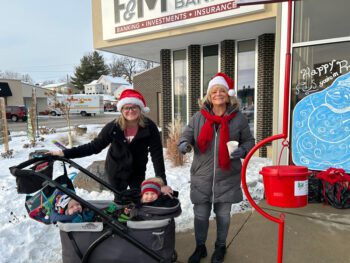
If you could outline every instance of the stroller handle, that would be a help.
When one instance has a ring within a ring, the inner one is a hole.
[[[122,193],[118,191],[101,179],[97,177],[89,171],[70,160],[66,158],[58,156],[53,156],[48,154],[44,154],[33,158],[23,162],[16,166],[13,166],[9,168],[12,175],[19,178],[22,177],[34,176],[39,177],[45,181],[49,184],[63,192],[83,205],[89,208],[106,220],[105,222],[108,226],[112,228],[114,233],[116,233],[121,237],[129,242],[147,254],[151,257],[159,262],[164,262],[164,259],[154,251],[145,246],[136,239],[128,234],[127,227],[121,224],[102,212],[97,208],[77,195],[53,180],[46,175],[36,171],[29,169],[23,169],[35,163],[42,163],[50,161],[61,161],[64,163],[69,163],[72,167],[76,168],[84,173],[104,186],[116,194],[122,197]]]
[[[103,180],[96,176],[88,170],[82,167],[76,163],[71,160],[64,157],[51,155],[52,154],[45,154],[38,156],[28,160],[21,163],[16,166],[13,166],[9,168],[12,175],[16,177],[21,177],[28,176],[37,175],[37,173],[29,169],[23,169],[26,167],[38,162],[53,161],[61,161],[69,164],[73,167],[81,171],[85,174],[93,179],[102,185],[107,188],[120,198],[122,195],[122,193]]]
[[[35,172],[32,170],[27,169],[23,170],[16,167],[10,167],[10,172],[13,176],[18,177],[32,176],[35,175]]]

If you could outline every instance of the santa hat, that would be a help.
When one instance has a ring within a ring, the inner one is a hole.
[[[118,111],[121,111],[122,107],[127,104],[134,104],[140,107],[142,111],[142,112],[147,113],[151,110],[147,107],[146,106],[146,102],[142,94],[139,92],[133,89],[126,89],[121,93],[117,106]]]
[[[159,183],[152,181],[144,181],[141,185],[141,195],[143,195],[145,193],[150,191],[155,193],[159,196],[161,192],[161,187]]]
[[[228,91],[228,95],[230,96],[234,96],[235,95],[234,84],[233,79],[221,72],[220,72],[213,76],[213,77],[209,82],[208,86],[207,93],[208,94],[211,88],[215,85],[221,85],[225,87]]]

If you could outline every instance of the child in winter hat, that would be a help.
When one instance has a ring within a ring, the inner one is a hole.
[[[94,213],[86,209],[83,209],[80,203],[72,198],[66,194],[60,192],[56,195],[54,208],[52,213],[50,216],[51,222],[55,223],[58,222],[71,222],[75,223],[84,222],[89,222],[93,221]]]
[[[149,203],[154,201],[158,199],[158,198],[161,193],[161,188],[164,183],[161,178],[153,177],[155,178],[150,178],[143,181],[141,185],[141,202],[144,203]]]

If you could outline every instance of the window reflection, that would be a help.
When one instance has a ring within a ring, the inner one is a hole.
[[[204,46],[203,49],[203,79],[202,84],[203,82],[203,89],[202,87],[203,92],[203,96],[206,95],[209,81],[218,71],[218,45],[212,45],[208,46]]]
[[[295,20],[294,43],[326,39],[350,36],[350,28],[347,21],[343,19],[348,17],[350,6],[350,0],[334,0],[330,1],[322,0],[324,1],[316,0],[305,0],[301,1],[295,1]]]
[[[255,40],[244,41],[238,42],[237,73],[237,79],[236,83],[237,87],[237,96],[240,102],[241,106],[241,110],[248,120],[248,121],[252,134],[254,134],[254,109],[255,111],[254,102],[255,76]]]
[[[350,50],[350,42],[343,42],[341,43],[329,44],[297,48],[293,49],[293,75],[292,82],[292,103],[291,108],[293,109],[297,102],[298,102],[305,97],[313,93],[321,91],[330,86],[336,78],[349,72],[350,66],[350,56],[348,51]]]
[[[187,107],[186,103],[187,99],[187,85],[186,62],[186,50],[179,50],[173,52],[173,75],[174,105],[174,119],[180,119],[183,123],[187,123]]]

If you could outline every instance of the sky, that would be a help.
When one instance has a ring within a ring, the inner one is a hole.
[[[14,157],[10,159],[4,159],[0,157],[0,167],[3,168],[0,174],[0,263],[42,263],[46,262],[61,263],[61,256],[62,252],[60,243],[59,230],[55,225],[45,225],[29,218],[24,205],[25,201],[25,194],[17,194],[16,181],[14,177],[10,173],[8,168],[12,166],[17,165],[27,160],[29,153],[35,150],[42,149],[52,150],[57,149],[51,140],[59,140],[66,135],[67,127],[54,134],[42,135],[43,141],[38,142],[38,145],[34,148],[24,148],[23,145],[29,143],[25,132],[10,133],[12,138],[9,144],[9,148],[14,150]],[[175,218],[177,232],[185,231],[193,228],[193,211],[189,196],[190,186],[190,167],[192,159],[192,155],[190,153],[188,161],[183,167],[173,167],[169,160],[165,160],[166,173],[168,184],[175,190],[179,190],[179,198],[182,209],[182,213],[179,217]],[[246,179],[250,194],[256,200],[261,200],[263,197],[263,188],[262,177],[259,173],[263,166],[271,165],[271,161],[265,158],[251,157],[246,174]],[[113,200],[113,194],[107,190],[100,193],[95,191],[89,192],[83,189],[76,188],[76,194],[86,200]],[[108,147],[99,154],[72,160],[83,167],[87,167],[94,161],[105,160]],[[87,129],[87,134],[77,138],[77,144],[82,144],[88,142],[93,134],[101,130],[102,125],[86,125]],[[232,214],[246,211],[250,208],[246,200],[232,206]],[[147,165],[146,177],[151,177],[155,176],[153,167],[150,159]],[[57,161],[54,167],[54,178],[62,174],[62,166]],[[68,167],[68,173],[76,171],[75,168]],[[215,215],[212,213],[211,218]]]
[[[80,65],[80,59],[85,55],[93,51],[92,23],[91,8],[91,0],[62,0],[58,1],[36,0],[31,1],[25,0],[5,0],[1,2],[0,31],[0,72],[10,71],[30,75],[36,84],[48,80],[57,80],[66,78],[68,73],[71,76],[74,72],[74,67]],[[102,53],[107,61],[111,59],[111,55],[107,53]]]

